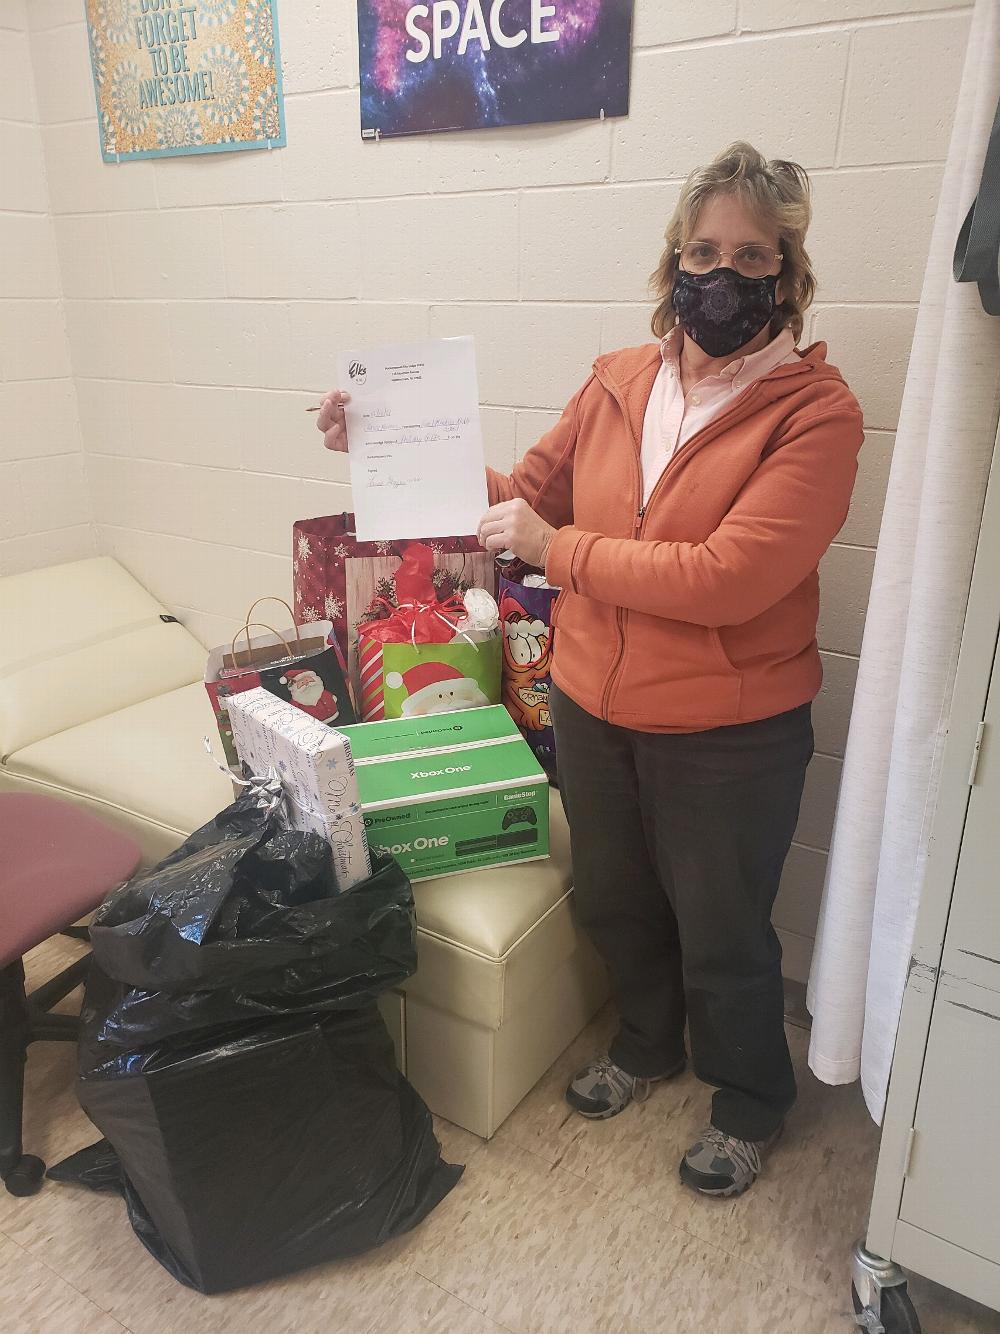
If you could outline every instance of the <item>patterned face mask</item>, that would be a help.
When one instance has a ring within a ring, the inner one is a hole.
[[[719,267],[706,274],[695,274],[679,271],[675,274],[672,302],[686,336],[690,336],[711,358],[727,356],[752,340],[771,320],[775,306],[776,275],[748,279],[729,267]]]

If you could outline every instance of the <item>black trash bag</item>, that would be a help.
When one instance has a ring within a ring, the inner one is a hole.
[[[106,1139],[102,1139],[73,1154],[47,1170],[46,1175],[48,1179],[82,1185],[93,1191],[123,1192],[121,1165],[117,1155]]]
[[[392,859],[377,861],[371,878],[342,895],[337,892],[329,845],[316,835],[282,830],[247,796],[196,833],[158,867],[136,878],[102,905],[90,926],[94,957],[84,998],[77,1084],[80,1102],[120,1162],[122,1189],[134,1230],[148,1250],[180,1281],[205,1293],[223,1291],[370,1249],[418,1224],[455,1185],[463,1169],[443,1163],[427,1107],[396,1068],[393,1044],[377,1006],[376,997],[414,972],[416,961],[412,889]],[[99,1144],[54,1168],[52,1174],[103,1189],[114,1183],[114,1165]]]

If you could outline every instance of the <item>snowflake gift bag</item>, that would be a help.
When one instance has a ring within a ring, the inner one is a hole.
[[[354,514],[347,512],[338,515],[298,521],[293,528],[293,571],[295,618],[299,624],[324,621],[332,622],[334,635],[347,662],[356,697],[360,699],[357,646],[359,622],[372,619],[371,610],[380,597],[391,597],[393,581],[406,542],[359,542],[355,533]],[[468,587],[479,587],[495,593],[496,579],[492,557],[481,549],[476,536],[420,539],[436,555],[432,579],[440,597],[463,593]]]

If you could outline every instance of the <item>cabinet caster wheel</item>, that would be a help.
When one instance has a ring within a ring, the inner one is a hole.
[[[3,1177],[3,1184],[9,1194],[22,1197],[33,1195],[40,1190],[45,1172],[45,1162],[35,1155],[25,1154],[18,1161]]]
[[[906,1284],[883,1289],[881,1293],[881,1309],[879,1315],[870,1307],[864,1306],[856,1288],[852,1287],[852,1298],[858,1326],[869,1334],[921,1334],[921,1326],[915,1309],[906,1289]]]

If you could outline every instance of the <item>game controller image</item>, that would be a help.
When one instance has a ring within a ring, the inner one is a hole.
[[[531,807],[511,808],[505,815],[502,824],[502,829],[506,832],[513,824],[525,823],[533,825],[537,825],[537,815]]]

